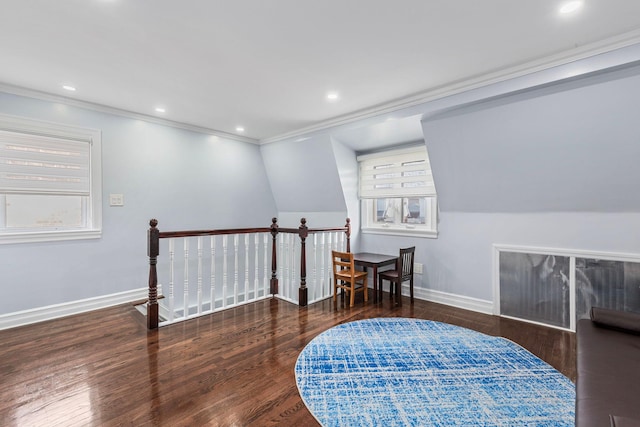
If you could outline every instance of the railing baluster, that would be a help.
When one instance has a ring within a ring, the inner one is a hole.
[[[289,289],[289,298],[292,300],[295,294],[296,277],[296,262],[297,258],[296,254],[297,242],[293,234],[289,234],[289,264],[290,268]]]
[[[202,268],[203,246],[203,237],[198,235],[197,246],[198,246],[197,253],[198,258],[197,285],[197,312],[199,315],[202,314]]]
[[[286,252],[284,252],[286,235],[281,233],[278,237],[280,245],[280,250],[278,251],[281,255],[280,258],[283,262],[278,263],[279,275],[279,279],[282,284],[282,288],[279,292],[286,298],[287,296],[287,283],[288,283],[286,274],[289,270],[286,263],[290,260],[285,256]]]
[[[249,235],[245,233],[244,237],[245,253],[245,260],[244,264],[245,266],[244,289],[243,293],[244,297],[243,302],[247,302],[249,299]]]
[[[311,282],[313,285],[312,299],[315,301],[319,299],[320,295],[320,290],[318,285],[317,276],[317,240],[318,236],[317,233],[314,233],[312,243],[312,272],[311,276],[312,276]]]
[[[236,233],[234,236],[234,292],[233,303],[235,306],[238,302],[238,288],[239,284],[238,283],[238,246],[239,237]]]
[[[283,236],[283,243],[284,245],[282,253],[282,257],[284,266],[283,277],[283,282],[284,280],[283,287],[281,293],[285,298],[289,298],[289,284],[290,280],[289,271],[289,264],[290,260],[289,253],[289,245],[290,235],[286,233]]]
[[[228,268],[227,264],[228,260],[228,235],[225,234],[223,237],[223,273],[222,306],[223,308],[227,306],[227,301],[228,279]]]
[[[259,296],[258,294],[259,280],[259,235],[257,232],[254,236],[254,245],[255,249],[254,262],[255,266],[254,267],[254,300],[257,300]]]
[[[268,268],[268,252],[269,234],[265,233],[263,238],[264,264],[264,274],[263,295],[266,296],[268,292],[269,294],[273,294],[270,288],[268,279],[269,275]],[[269,292],[266,290],[269,289]]]
[[[189,256],[189,238],[185,236],[184,241],[184,275],[183,298],[183,317],[187,319],[189,312],[189,270],[188,266]]]
[[[333,294],[332,264],[331,253],[327,246],[325,245],[323,253],[324,260],[323,263],[323,270],[327,273],[324,281],[325,287],[324,286],[325,292],[325,296],[332,296]],[[324,238],[326,242],[328,233],[324,233]]]
[[[325,278],[325,254],[326,256],[325,245],[326,233],[322,232],[320,238],[320,285],[322,290],[321,295],[324,298],[326,295],[326,290],[327,286]]]
[[[175,245],[175,239],[169,239],[169,260],[170,264],[169,266],[170,270],[169,293],[169,322],[173,322],[175,317],[175,306],[174,283],[174,278],[175,272],[174,267]]]
[[[331,281],[331,292],[333,292],[333,261],[330,254],[333,249],[333,244],[331,239],[332,235],[331,233],[327,233],[327,251],[326,249],[327,259],[328,259],[326,268],[327,270],[327,280]]]
[[[216,268],[215,267],[215,252],[216,246],[215,235],[212,235],[210,239],[211,260],[210,277],[210,310],[213,311],[215,310],[215,272]]]
[[[348,218],[346,227],[330,229],[309,230],[303,218],[298,229],[278,229],[277,218],[273,218],[269,228],[159,232],[156,227],[157,220],[150,221],[151,228],[148,235],[149,275],[149,299],[147,303],[148,327],[152,329],[160,325],[157,316],[154,325],[153,312],[159,313],[161,302],[163,314],[168,307],[163,325],[265,298],[277,296],[303,306],[310,301],[317,301],[331,295],[331,265],[328,261],[328,250],[340,248],[350,245],[350,226]],[[160,292],[156,267],[159,250],[159,241],[163,238],[168,239],[168,294],[159,301],[157,297]],[[176,264],[176,240],[183,237],[184,252],[182,305],[178,299],[180,290],[175,276],[181,267]],[[307,262],[306,240],[309,232],[314,234],[310,254]],[[197,255],[190,249],[192,238],[197,238]],[[222,235],[222,255],[217,247],[217,235]],[[209,236],[209,251],[205,247],[204,236]],[[216,258],[221,257],[222,275]],[[190,286],[194,286],[196,294],[190,297],[191,291]],[[203,274],[209,275],[208,285],[205,280]],[[190,285],[192,275],[197,283]],[[222,299],[221,306],[217,306],[217,299]],[[209,255],[210,267],[205,266]],[[229,242],[229,235],[233,235],[233,242]],[[233,279],[229,274],[233,267]],[[311,272],[307,278],[307,267]],[[234,246],[231,254],[230,244]],[[240,240],[241,233],[245,237]],[[197,260],[190,260],[196,256]],[[233,263],[230,258],[233,254]]]

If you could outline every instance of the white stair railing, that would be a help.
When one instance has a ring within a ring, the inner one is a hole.
[[[299,229],[279,229],[274,218],[270,228],[194,231],[160,232],[155,227],[158,221],[152,220],[149,232],[149,253],[150,263],[149,286],[149,300],[146,307],[149,328],[154,328],[223,310],[274,296],[299,305],[306,305],[332,296],[330,254],[331,249],[349,250],[349,223],[343,228],[308,230],[304,221]],[[157,257],[160,253],[160,238],[168,243],[168,259],[163,258],[157,268]],[[158,278],[168,280],[168,294],[157,298]],[[305,257],[301,257],[307,236],[309,242]],[[209,250],[205,251],[205,235],[208,239]],[[175,281],[176,275],[183,277],[181,281]]]

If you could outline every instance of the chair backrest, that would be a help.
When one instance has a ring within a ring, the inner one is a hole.
[[[398,268],[403,279],[407,279],[413,275],[414,265],[414,260],[415,246],[413,247],[401,248],[399,252],[399,264]]]
[[[355,271],[353,253],[347,252],[343,252],[332,250],[332,257],[333,271],[334,275],[344,270],[350,270],[351,275],[353,276]]]

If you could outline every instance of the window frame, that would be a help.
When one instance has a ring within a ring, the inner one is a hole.
[[[372,234],[434,238],[438,238],[438,213],[437,196],[430,169],[428,154],[424,145],[398,148],[372,153],[365,154],[357,156],[359,175],[359,194],[361,214],[361,233],[366,234]],[[408,195],[406,189],[390,193],[388,191],[379,197],[373,197],[370,188],[363,191],[363,162],[372,161],[383,161],[391,157],[403,156],[410,156],[415,153],[420,159],[424,157],[426,170],[426,185]],[[402,198],[426,198],[426,224],[388,223],[379,223],[376,219],[376,201],[380,199],[389,199],[392,198],[400,199],[399,204],[402,209]]]
[[[90,188],[87,202],[83,204],[83,218],[84,226],[56,230],[48,229],[24,229],[7,231],[5,222],[0,229],[0,244],[6,244],[72,240],[85,239],[96,239],[102,236],[102,163],[101,130],[85,128],[21,117],[0,114],[0,130],[24,134],[41,136],[85,142],[89,145]],[[1,220],[6,222],[6,206],[2,205],[0,214]],[[10,193],[1,192],[0,197],[3,197]],[[24,193],[12,193],[15,194],[28,194]]]

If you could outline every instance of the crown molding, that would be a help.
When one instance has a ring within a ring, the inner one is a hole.
[[[610,38],[545,57],[496,71],[480,75],[401,98],[369,108],[333,118],[301,129],[260,140],[259,144],[266,144],[302,136],[309,133],[321,131],[340,126],[432,102],[443,98],[529,75],[556,67],[583,60],[620,49],[640,44],[640,29],[638,29]],[[599,65],[600,70],[622,64],[618,63]],[[598,70],[586,69],[579,74],[584,74]],[[564,77],[577,77],[579,73]]]
[[[153,123],[203,134],[215,136],[226,139],[253,144],[259,144],[259,140],[204,127],[170,120],[139,113],[91,102],[63,96],[0,82],[0,92],[37,99],[45,101],[54,102],[85,109]]]
[[[574,62],[583,60],[640,43],[640,29],[638,29],[610,38],[521,64],[438,87],[330,119],[316,124],[264,139],[255,139],[195,125],[179,122],[77,99],[0,82],[0,92],[23,96],[46,101],[55,102],[86,109],[172,127],[241,142],[261,145],[293,138],[298,138],[308,134],[325,130],[405,109],[407,109],[455,95],[522,77]],[[621,64],[619,60],[617,64],[598,64],[600,70]],[[595,68],[579,72],[582,74],[597,71]],[[575,74],[564,78],[579,76]],[[555,76],[556,81],[561,78]]]

